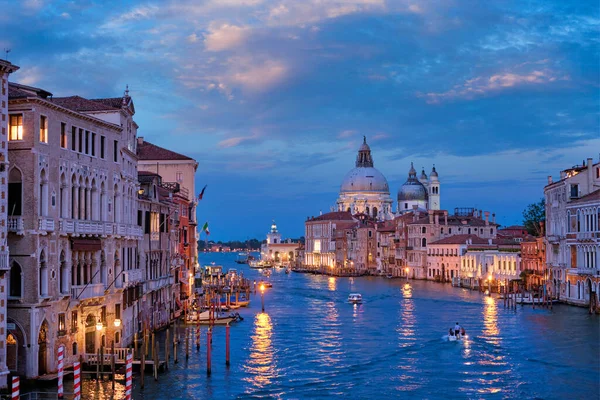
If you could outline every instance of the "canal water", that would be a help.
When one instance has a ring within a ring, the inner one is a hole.
[[[239,399],[262,398],[301,399],[337,398],[350,399],[395,398],[433,399],[565,399],[600,398],[600,316],[591,316],[583,309],[559,305],[550,310],[519,306],[516,311],[503,308],[503,301],[479,293],[431,282],[378,278],[339,278],[295,273],[285,274],[283,270],[274,270],[270,279],[274,286],[265,293],[265,313],[261,313],[261,295],[254,297],[250,308],[238,310],[245,320],[231,327],[231,367],[225,367],[225,328],[217,327],[214,334],[212,376],[206,374],[206,328],[202,329],[202,345],[198,353],[193,345],[189,360],[185,361],[183,340],[179,348],[179,362],[155,382],[147,374],[145,389],[139,390],[139,376],[134,376],[134,399]],[[259,272],[234,263],[236,254],[201,254],[202,265],[214,262],[226,269],[235,268],[251,279],[260,278]],[[105,399],[120,398],[124,387],[119,383],[114,398],[110,385],[84,381],[84,398]],[[446,342],[442,338],[457,321],[467,330],[468,339],[461,342]],[[348,293],[362,293],[364,304],[355,306],[346,302]],[[178,334],[186,334],[183,327]]]

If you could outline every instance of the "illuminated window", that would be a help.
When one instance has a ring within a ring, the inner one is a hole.
[[[59,313],[58,316],[58,335],[61,336],[65,335],[66,333],[66,318],[64,313]]]
[[[48,143],[48,122],[47,117],[42,115],[41,117],[40,115],[40,136],[39,138],[40,142],[44,143]]]
[[[72,311],[71,316],[71,332],[74,333],[78,331],[78,320],[77,322],[78,315],[77,311]],[[75,351],[74,354],[76,353]]]
[[[14,141],[19,140],[23,140],[23,116],[19,114],[20,115],[10,115],[9,122],[9,132],[10,130],[9,140]]]

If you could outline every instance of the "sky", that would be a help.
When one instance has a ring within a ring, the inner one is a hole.
[[[274,219],[284,237],[301,237],[306,217],[329,211],[335,203],[341,182],[353,165],[364,134],[371,147],[375,165],[387,178],[393,199],[406,178],[411,163],[429,173],[434,163],[441,179],[441,208],[472,207],[496,213],[498,224],[509,225],[522,222],[522,209],[541,198],[547,178],[588,158],[600,158],[599,85],[600,8],[597,1],[530,0],[524,1],[258,0],[92,1],[0,0],[0,50],[10,48],[8,59],[22,68],[10,80],[43,88],[58,96],[78,95],[93,98],[121,96],[127,84],[135,105],[139,137],[197,159],[196,192],[208,185],[198,209],[199,222],[209,221],[212,240],[241,240],[264,237]]]

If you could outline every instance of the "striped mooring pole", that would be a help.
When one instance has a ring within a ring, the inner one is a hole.
[[[58,350],[58,388],[57,397],[62,400],[64,393],[63,385],[64,365],[63,361],[64,359],[64,346],[60,346]]]
[[[132,398],[132,375],[133,359],[133,355],[129,352],[126,357],[126,400],[131,400]]]
[[[19,385],[20,387],[20,381],[18,376],[14,376],[13,378],[12,376],[12,392],[11,399],[14,400],[19,400],[20,396]]]
[[[81,400],[81,369],[80,364],[79,362],[75,362],[73,367],[74,369],[74,380],[73,389],[74,395],[73,400]]]

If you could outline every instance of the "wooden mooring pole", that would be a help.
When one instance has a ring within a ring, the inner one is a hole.
[[[228,323],[226,326],[226,366],[229,367],[230,365],[230,326]]]
[[[111,374],[112,388],[114,394],[115,386],[115,360],[116,354],[115,356],[114,339],[111,343]]]
[[[170,333],[169,329],[166,330],[165,347],[165,370],[168,370],[169,368],[169,360],[170,356],[169,352],[170,348]]]
[[[146,347],[147,339],[146,341],[145,329],[142,336],[142,349],[141,353],[140,374],[140,386],[143,390],[144,386],[144,378],[145,370],[146,352],[143,350],[148,347]]]

